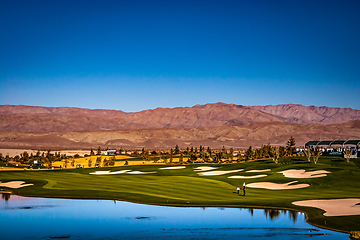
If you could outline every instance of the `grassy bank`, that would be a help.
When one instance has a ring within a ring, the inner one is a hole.
[[[315,199],[360,198],[360,159],[347,163],[344,159],[336,157],[321,157],[318,163],[309,162],[302,157],[280,159],[281,164],[276,164],[269,160],[262,160],[242,163],[217,165],[213,164],[203,164],[185,165],[186,169],[172,170],[160,170],[164,165],[135,165],[96,169],[92,168],[42,171],[12,171],[0,172],[0,182],[19,180],[35,184],[32,186],[13,190],[14,193],[24,196],[53,197],[93,199],[113,199],[161,205],[188,206],[256,207],[264,208],[292,209],[305,212],[310,223],[325,228],[324,221],[327,221],[327,228],[346,232],[360,230],[360,215],[337,217],[324,217],[321,209],[295,206],[291,203],[295,201]],[[298,183],[308,183],[311,187],[293,190],[272,190],[248,188],[245,197],[236,195],[236,186],[241,186],[245,180],[247,184],[257,182],[264,182],[287,183],[298,179]],[[289,169],[303,169],[307,171],[324,170],[332,172],[325,177],[304,179],[286,178],[278,172]],[[217,176],[201,176],[193,169],[200,166],[209,166],[216,167],[220,170],[246,169],[245,171]],[[96,171],[118,171],[126,169],[134,171],[157,172],[152,174],[140,175],[125,174],[113,175],[90,175],[89,173]],[[266,174],[266,177],[243,180],[227,178],[234,175],[250,175]],[[246,173],[247,170],[271,169],[271,171],[260,173]]]

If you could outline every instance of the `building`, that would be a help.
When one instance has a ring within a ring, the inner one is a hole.
[[[116,151],[118,150],[107,150],[105,153],[105,155],[110,156],[114,156],[120,154]]]
[[[324,153],[325,152],[331,156],[331,155],[336,156],[336,155],[343,156],[343,151],[346,149],[353,149],[353,154],[352,158],[360,157],[359,156],[360,140],[332,140],[330,141],[311,141],[307,142],[304,146],[305,148],[309,147],[311,148],[320,147]]]

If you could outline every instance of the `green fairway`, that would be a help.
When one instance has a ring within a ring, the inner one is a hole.
[[[360,215],[335,217],[323,217],[324,211],[316,208],[303,207],[292,205],[294,201],[317,199],[360,198],[360,160],[356,159],[348,163],[344,159],[336,157],[321,157],[317,165],[301,157],[280,159],[280,164],[276,164],[271,160],[263,160],[241,163],[216,165],[212,164],[203,164],[185,165],[186,169],[168,170],[159,170],[166,165],[150,165],[128,166],[94,169],[95,168],[40,171],[0,171],[0,181],[5,182],[17,180],[35,184],[31,186],[17,189],[12,189],[13,193],[25,196],[54,197],[96,199],[113,199],[153,204],[181,206],[200,206],[245,207],[292,209],[305,212],[308,218],[308,222],[325,228],[324,219],[327,223],[326,228],[347,232],[360,229]],[[289,183],[296,180],[301,184],[310,184],[310,187],[290,190],[274,190],[247,188],[245,197],[236,195],[236,186],[242,186],[243,182],[247,184],[258,182]],[[303,169],[307,171],[325,170],[331,172],[326,177],[312,178],[287,178],[279,172],[290,169]],[[243,171],[216,176],[199,176],[197,171],[193,170],[200,166],[206,166],[217,167],[216,171],[244,169]],[[126,169],[132,171],[157,172],[149,174],[136,174],[92,175],[88,174],[97,171],[117,171]],[[248,179],[231,179],[227,177],[237,175],[252,176],[266,173],[267,177]],[[261,170],[264,169],[271,169],[271,171],[263,172],[245,172],[249,170]],[[9,190],[3,186],[1,189]]]

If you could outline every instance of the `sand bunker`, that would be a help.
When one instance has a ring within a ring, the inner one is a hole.
[[[203,176],[217,176],[226,174],[236,172],[242,171],[245,169],[239,169],[237,170],[217,171],[213,171],[198,173],[198,175]]]
[[[328,173],[332,173],[324,170],[321,170],[309,172],[307,172],[304,170],[302,170],[290,169],[285,171],[279,172],[277,173],[282,173],[285,177],[290,178],[312,178],[323,177],[327,176]]]
[[[160,168],[158,169],[165,170],[172,170],[183,169],[187,167],[185,166],[173,166],[175,167],[170,167]]]
[[[146,172],[136,171],[132,171],[130,172],[125,172],[128,174],[147,174],[156,173],[156,171],[154,172]]]
[[[264,172],[271,171],[271,169],[265,169],[261,170],[253,170],[245,171],[250,173],[257,172]]]
[[[0,186],[10,188],[20,188],[28,186],[32,186],[34,184],[23,184],[26,182],[20,181],[13,181],[5,183],[0,182]]]
[[[98,171],[90,173],[90,174],[95,175],[109,175],[118,174],[122,174],[126,172],[131,171],[132,170],[122,170],[120,171],[111,172],[109,171]]]
[[[260,188],[274,190],[281,190],[296,189],[308,187],[311,185],[307,184],[292,184],[297,182],[299,181],[292,181],[292,182],[281,184],[280,183],[264,182],[251,183],[247,185],[247,187],[254,188]]]
[[[245,179],[258,178],[265,177],[268,175],[261,175],[247,176],[242,176],[239,175],[235,176],[231,176],[227,178],[238,179]]]
[[[216,167],[202,166],[203,167],[198,167],[193,170],[195,171],[207,171],[217,169]]]
[[[313,200],[299,201],[293,202],[294,205],[301,206],[310,207],[314,207],[327,211],[322,215],[327,216],[341,216],[356,215],[360,215],[360,205],[355,205],[359,203],[360,203],[360,199],[333,199],[329,200]]]

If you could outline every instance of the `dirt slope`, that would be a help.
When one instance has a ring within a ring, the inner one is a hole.
[[[182,148],[201,145],[213,148],[232,147],[236,148],[259,147],[264,144],[270,143],[273,145],[285,145],[290,136],[294,137],[298,146],[302,145],[309,140],[352,139],[359,139],[360,135],[360,120],[346,123],[328,125],[314,124],[308,125],[278,122],[264,123],[255,123],[238,126],[224,126],[209,128],[175,129],[164,128],[160,129],[142,129],[102,131],[70,132],[34,133],[0,132],[0,148],[14,148],[57,149],[81,149],[102,147],[117,148],[168,148],[173,147],[177,144]]]
[[[342,123],[346,122],[360,119],[360,111],[349,108],[341,108],[319,107],[311,106],[307,107],[302,105],[288,104],[283,105],[254,106],[250,107],[263,112],[269,113],[269,114],[287,119],[287,122],[302,123],[308,124],[310,123],[331,124]]]
[[[3,105],[0,106],[0,132],[62,132],[85,131],[117,130],[130,129],[178,128],[179,129],[185,129],[205,127],[234,126],[240,126],[252,123],[263,122],[277,122],[311,124],[315,123],[326,124],[342,123],[360,119],[360,111],[348,108],[308,107],[292,104],[272,106],[260,106],[248,107],[240,105],[219,103],[214,104],[198,105],[191,107],[165,108],[160,108],[131,113],[126,113],[121,111],[111,110],[71,108],[63,107],[58,108]]]

